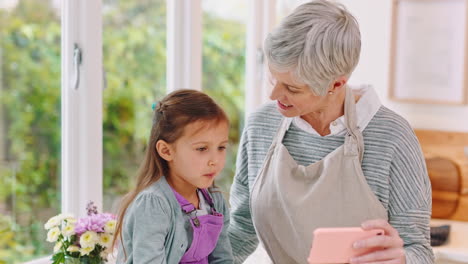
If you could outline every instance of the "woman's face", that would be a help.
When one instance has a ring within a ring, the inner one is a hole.
[[[288,72],[282,73],[274,71],[270,67],[271,80],[273,88],[270,97],[271,100],[277,100],[277,107],[281,114],[287,117],[303,116],[313,112],[319,112],[327,107],[329,103],[327,96],[318,96],[311,90],[307,84],[301,83],[294,81],[292,73]]]

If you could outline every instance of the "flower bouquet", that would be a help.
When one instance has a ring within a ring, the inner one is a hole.
[[[68,214],[60,214],[49,219],[44,227],[48,230],[47,241],[55,244],[54,249],[54,253],[52,257],[53,264],[66,263],[76,263],[99,264],[107,261],[107,256],[112,250],[111,248],[116,225],[116,217],[108,213],[97,213],[97,207],[90,201],[87,206],[87,217],[77,219]]]

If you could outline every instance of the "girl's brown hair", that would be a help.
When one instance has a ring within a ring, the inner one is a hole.
[[[173,92],[164,97],[156,106],[154,110],[151,133],[144,159],[138,172],[136,187],[123,198],[119,212],[116,229],[113,242],[114,247],[118,238],[122,241],[122,229],[124,216],[128,207],[140,192],[162,177],[164,175],[168,175],[168,165],[166,161],[160,157],[156,149],[156,144],[159,140],[163,140],[169,143],[173,143],[183,135],[185,126],[197,121],[208,121],[216,123],[224,122],[228,122],[228,118],[224,111],[207,95],[196,90],[182,89]]]

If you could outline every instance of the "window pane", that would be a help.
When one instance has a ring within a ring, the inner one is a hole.
[[[203,75],[202,86],[204,91],[214,98],[216,102],[220,104],[227,113],[231,121],[230,140],[230,147],[228,152],[226,166],[222,173],[216,180],[216,184],[225,191],[229,190],[235,170],[235,160],[244,117],[245,55],[246,24],[247,12],[247,0],[228,0],[224,1],[208,0],[202,0],[203,10]]]
[[[18,263],[51,253],[53,244],[46,242],[46,232],[43,224],[51,217],[59,213],[60,205],[60,89],[61,80],[60,73],[60,44],[60,12],[59,1],[33,0],[9,0],[0,2],[0,183],[0,263]]]
[[[119,198],[133,186],[138,168],[143,159],[147,140],[152,123],[152,102],[163,97],[166,91],[166,0],[104,0],[103,16],[104,26],[103,32],[104,52],[104,65],[106,73],[106,82],[107,86],[104,91],[104,140],[103,144],[104,152],[104,210],[116,213]]]

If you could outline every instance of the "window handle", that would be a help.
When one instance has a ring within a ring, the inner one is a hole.
[[[73,61],[74,69],[75,73],[73,81],[73,86],[75,90],[77,90],[79,86],[80,78],[80,66],[82,62],[82,52],[77,43],[74,44]]]

